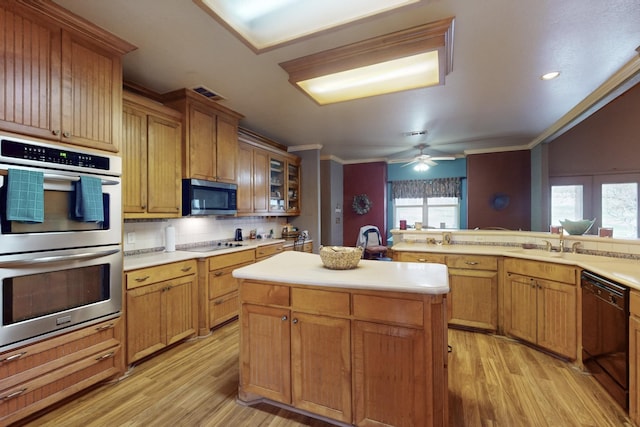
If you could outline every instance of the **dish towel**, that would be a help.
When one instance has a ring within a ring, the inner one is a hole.
[[[39,223],[44,222],[44,175],[42,172],[17,169],[9,169],[7,179],[7,207],[6,216],[7,220],[12,221]]]
[[[79,181],[75,182],[75,195],[76,197],[75,212],[76,219],[86,222],[100,222],[104,221],[104,215],[102,189],[102,182],[100,178],[85,176],[81,176]]]

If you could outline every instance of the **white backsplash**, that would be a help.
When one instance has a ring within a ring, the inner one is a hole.
[[[222,240],[233,240],[236,228],[242,228],[243,238],[248,240],[250,230],[255,228],[258,234],[268,234],[272,229],[275,237],[280,238],[283,226],[287,223],[286,218],[244,217],[227,218],[223,217],[189,217],[185,218],[162,220],[131,220],[124,223],[123,240],[125,253],[135,251],[159,250],[165,247],[165,228],[170,224],[175,227],[176,247],[202,242]]]

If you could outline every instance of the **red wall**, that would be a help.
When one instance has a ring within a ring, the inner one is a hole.
[[[360,227],[367,225],[375,225],[380,229],[383,239],[383,244],[386,244],[386,213],[387,207],[386,203],[387,175],[387,166],[385,162],[368,163],[345,165],[343,171],[343,245],[352,247],[356,244]],[[352,208],[353,197],[360,194],[366,194],[372,203],[370,211],[362,215],[357,214]]]
[[[502,227],[513,230],[529,230],[531,226],[531,162],[529,150],[471,155],[467,156],[468,221],[468,228]],[[503,209],[499,209],[492,205],[492,199],[497,195],[507,195],[510,201]]]

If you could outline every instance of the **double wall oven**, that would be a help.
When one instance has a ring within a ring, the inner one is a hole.
[[[122,303],[122,274],[121,159],[116,156],[63,147],[52,144],[0,135],[0,352],[79,327],[120,316]],[[42,185],[43,215],[36,221],[8,220],[8,204],[15,191],[9,189],[9,176],[18,176],[12,170],[42,172]],[[96,186],[93,196],[102,202],[96,204],[102,211],[97,220],[85,221],[77,216],[78,183],[84,177],[92,177]]]

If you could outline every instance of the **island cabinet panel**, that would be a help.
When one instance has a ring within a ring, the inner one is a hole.
[[[359,426],[425,426],[425,381],[420,379],[425,378],[424,338],[422,331],[410,328],[356,321],[353,326],[354,344],[354,382],[355,424]]]
[[[365,426],[445,426],[447,418],[447,358],[446,307],[443,296],[347,289],[327,286],[309,286],[244,279],[241,284],[241,342],[239,399],[250,403],[266,399],[289,405],[296,409],[344,423]]]
[[[640,425],[640,292],[633,289],[630,293],[629,347],[629,416],[636,425]]]
[[[576,360],[578,352],[578,327],[577,314],[579,269],[575,267],[541,262],[536,262],[514,259],[506,259],[505,264],[504,309],[505,333],[537,345],[568,359]]]
[[[340,421],[351,422],[352,417],[351,388],[352,387],[350,349],[351,338],[350,327],[351,322],[347,319],[292,312],[291,345],[292,389],[292,406]]]
[[[291,349],[290,310],[281,308],[268,307],[245,303],[242,307],[241,324],[241,384],[240,395],[241,399],[248,401],[252,400],[252,395],[264,397],[287,404],[291,403],[291,360],[290,355]]]

